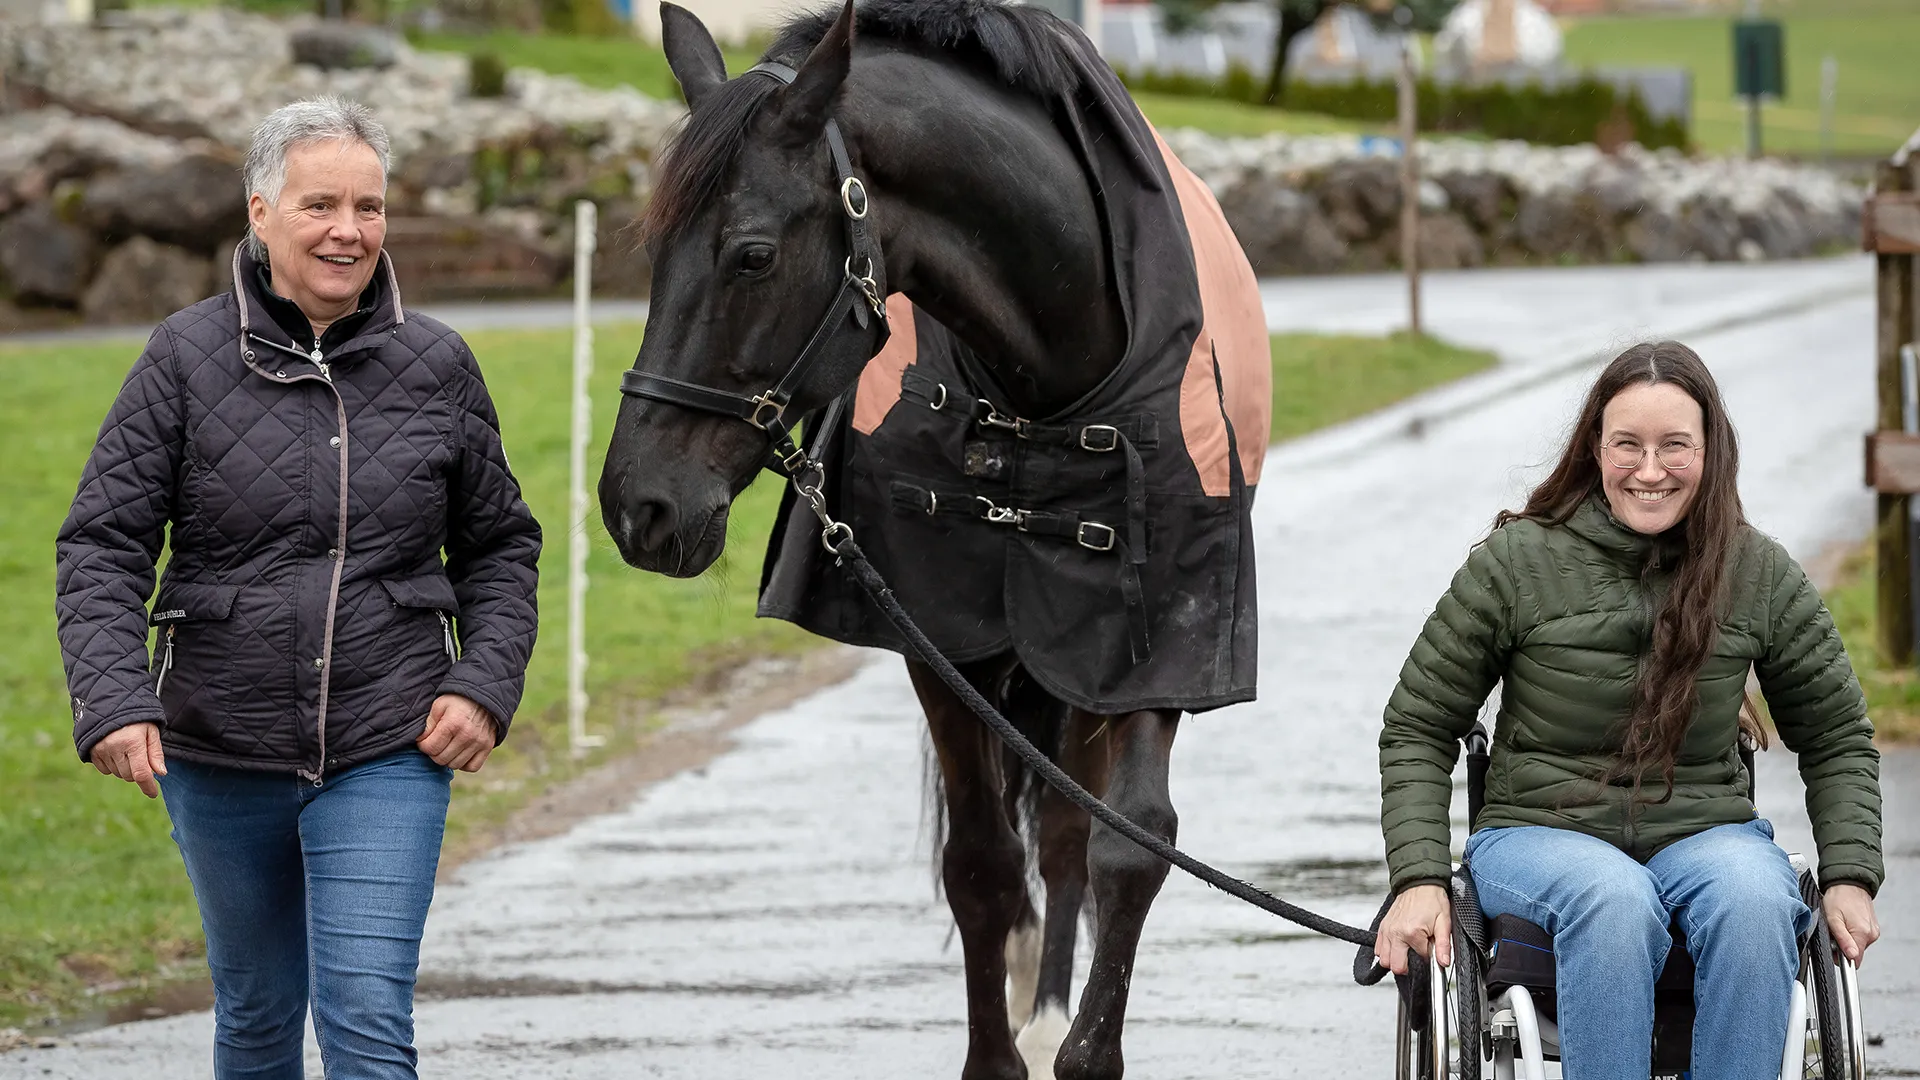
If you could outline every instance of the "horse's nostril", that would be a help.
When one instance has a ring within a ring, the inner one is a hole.
[[[623,511],[621,516],[623,528],[630,543],[635,550],[655,553],[672,540],[677,526],[677,516],[670,505],[662,501],[645,499],[635,504],[630,513]]]

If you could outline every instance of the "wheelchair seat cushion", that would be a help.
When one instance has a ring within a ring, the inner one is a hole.
[[[1521,986],[1536,992],[1536,1008],[1550,1016],[1556,1016],[1556,974],[1552,935],[1536,924],[1517,916],[1502,914],[1490,920],[1490,960],[1484,981],[1488,998],[1497,997],[1513,986]],[[1695,968],[1677,923],[1673,928],[1674,943],[1654,988],[1662,1003],[1671,996],[1683,997],[1691,1004]]]

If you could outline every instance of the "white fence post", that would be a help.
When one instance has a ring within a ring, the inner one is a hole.
[[[587,558],[586,517],[590,510],[586,484],[586,451],[591,432],[589,389],[593,362],[593,335],[590,304],[592,265],[597,233],[597,207],[591,200],[576,201],[574,288],[574,336],[570,455],[570,496],[568,542],[568,601],[567,700],[570,750],[576,759],[605,740],[587,734],[585,725],[588,700],[585,685],[587,658],[585,647],[585,594],[587,587]]]

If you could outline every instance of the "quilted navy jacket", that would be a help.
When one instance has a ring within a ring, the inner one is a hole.
[[[448,326],[403,309],[391,263],[383,253],[369,297],[375,306],[350,340],[308,353],[269,316],[255,264],[243,249],[235,259],[234,290],[178,312],[155,331],[107,416],[57,541],[57,615],[79,755],[86,760],[99,739],[128,723],[157,722],[167,754],[206,764],[297,773],[311,780],[409,745],[420,735],[435,695],[460,693],[488,709],[502,738],[519,702],[536,631],[536,562],[542,538],[504,455],[496,414],[473,354]],[[146,606],[164,536],[171,554],[150,614]],[[149,662],[149,623],[157,629]]]

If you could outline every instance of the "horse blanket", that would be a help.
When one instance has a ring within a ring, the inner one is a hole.
[[[828,470],[828,501],[933,643],[958,663],[1013,651],[1042,686],[1067,703],[1104,715],[1150,708],[1202,711],[1255,696],[1257,611],[1250,507],[1267,443],[1271,401],[1269,344],[1254,275],[1209,190],[1168,150],[1103,64],[1083,60],[1083,94],[1054,110],[1093,175],[1129,333],[1127,352],[1106,380],[1057,416],[1019,417],[978,358],[948,330],[897,294],[888,300],[892,340],[867,366],[852,396],[808,438]],[[905,644],[820,547],[816,520],[788,491],[764,565],[759,611],[842,642],[907,651]]]

